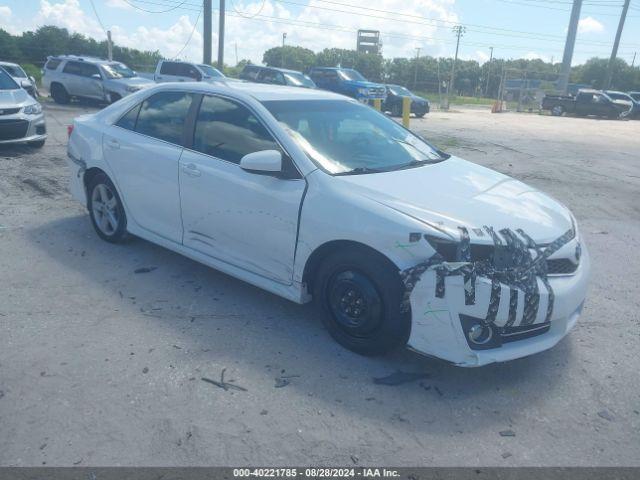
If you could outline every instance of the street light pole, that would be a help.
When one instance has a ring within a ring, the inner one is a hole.
[[[217,62],[218,68],[222,73],[224,70],[224,47],[225,25],[225,0],[220,0],[219,15],[218,48],[218,60]]]
[[[415,90],[417,83],[417,78],[418,66],[419,56],[421,48],[419,47],[417,47],[415,48],[416,52],[415,67],[414,72],[414,76],[413,87]]]
[[[203,63],[209,65],[211,64],[212,60],[212,0],[204,0],[203,3],[203,38],[204,42],[203,49]]]
[[[287,36],[287,32],[283,32],[282,37],[282,41],[281,60],[281,68],[284,68],[285,47],[285,41]]]
[[[566,94],[567,90],[572,60],[581,8],[582,4],[582,0],[574,0],[573,6],[571,12],[570,21],[564,50],[562,66],[557,88],[561,94]]]
[[[452,65],[450,81],[447,90],[447,108],[450,102],[450,93],[452,88],[454,88],[455,76],[455,72],[456,66],[459,50],[460,40],[461,36],[465,33],[466,28],[461,25],[455,25],[452,30],[457,35],[457,40],[454,60]]]
[[[486,98],[488,90],[489,86],[490,76],[492,64],[493,55],[494,47],[490,47],[490,58],[487,71],[487,76],[485,90],[484,95]]]

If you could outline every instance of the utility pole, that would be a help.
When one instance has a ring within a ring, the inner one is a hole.
[[[603,86],[604,90],[609,89],[611,83],[615,61],[617,56],[617,53],[621,37],[627,14],[630,2],[630,0],[625,0],[614,42],[612,51],[611,56],[608,63],[605,81]]]
[[[235,54],[236,66],[239,63],[238,56],[237,42],[235,42]]]
[[[415,48],[416,52],[415,67],[414,71],[414,75],[413,88],[415,89],[417,84],[417,80],[418,64],[419,56],[421,48],[422,47],[417,47]]]
[[[222,73],[224,70],[224,51],[225,11],[225,0],[219,0],[220,4],[219,9],[219,20],[218,43],[218,59],[217,64],[218,68]]]
[[[566,94],[567,90],[572,60],[580,14],[582,4],[582,0],[574,0],[573,6],[572,8],[563,57],[563,61],[557,87],[561,94]]]
[[[452,66],[451,73],[450,82],[447,89],[447,108],[450,102],[450,93],[452,88],[454,88],[455,74],[456,65],[459,51],[460,38],[466,32],[466,27],[459,25],[455,25],[452,30],[457,35],[457,40],[454,60]]]
[[[633,58],[632,61],[631,68],[634,68],[635,64],[636,56],[637,52],[634,52]]]
[[[204,13],[203,26],[204,41],[203,50],[203,63],[209,65],[212,63],[212,0],[203,0],[203,15]]]
[[[107,31],[107,39],[108,55],[108,59],[111,63],[113,60],[113,45],[112,40],[111,31]]]
[[[284,68],[285,47],[285,41],[287,36],[287,32],[283,32],[282,36],[282,40],[281,59],[281,68]]]
[[[487,71],[487,76],[485,90],[484,95],[486,98],[488,91],[490,78],[492,63],[494,47],[490,47],[490,58]]]

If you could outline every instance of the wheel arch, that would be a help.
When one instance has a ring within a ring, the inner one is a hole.
[[[316,248],[312,252],[307,259],[303,271],[302,281],[306,286],[307,292],[312,293],[315,279],[319,268],[323,260],[327,258],[335,252],[345,249],[357,249],[365,252],[371,255],[378,260],[387,264],[395,270],[400,271],[399,267],[387,256],[378,250],[370,246],[360,242],[351,240],[331,240],[320,245]]]
[[[113,182],[113,181],[107,172],[98,167],[92,167],[87,169],[84,173],[83,178],[83,184],[87,201],[87,208],[89,201],[89,193],[88,189],[91,182],[98,174],[103,174]]]

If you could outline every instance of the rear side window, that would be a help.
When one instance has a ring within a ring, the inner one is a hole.
[[[45,68],[49,70],[54,70],[60,65],[61,61],[60,59],[51,59],[46,63]]]
[[[82,68],[83,64],[79,62],[72,61],[68,61],[70,62],[67,62],[63,69],[64,74],[65,73],[77,75],[81,75]]]
[[[239,163],[241,158],[246,154],[264,150],[282,150],[258,119],[244,106],[229,100],[212,96],[205,96],[202,101],[195,127],[193,149],[200,152],[234,163]]]
[[[272,70],[263,70],[258,77],[259,80],[265,83],[283,85],[286,83],[283,74],[280,72]]]
[[[260,69],[256,67],[246,66],[241,73],[241,78],[251,80],[256,80],[257,77],[260,71]]]
[[[143,102],[139,112],[135,128],[136,132],[174,144],[181,145],[183,132],[186,119],[193,98],[192,94],[184,92],[164,92],[153,95]]]
[[[175,62],[163,62],[161,66],[160,72],[161,74],[172,75],[179,75],[178,70],[178,64]]]
[[[85,77],[91,77],[94,75],[100,75],[100,71],[96,65],[84,63],[85,64],[81,64],[80,69],[80,75],[81,75]]]
[[[142,105],[138,104],[122,117],[116,124],[118,126],[125,129],[129,130],[134,131],[136,126],[136,123],[141,106]]]

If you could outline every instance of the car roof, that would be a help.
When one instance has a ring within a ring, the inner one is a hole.
[[[2,61],[0,61],[0,65],[6,66],[19,67],[20,67],[20,65],[15,63],[8,62]]]
[[[343,70],[355,70],[354,68],[348,67],[312,67],[311,70],[336,70],[334,71]]]
[[[234,82],[216,82],[215,85],[204,82],[184,82],[162,83],[144,90],[148,92],[152,90],[156,92],[167,90],[186,90],[199,93],[225,93],[225,89],[232,96],[238,94],[239,98],[243,95],[248,95],[259,101],[288,100],[346,100],[351,101],[348,97],[328,91],[317,89],[308,89],[296,87],[246,82],[232,81]]]
[[[298,71],[290,69],[286,69],[277,67],[266,66],[258,65],[248,64],[243,68],[247,68],[249,67],[266,70],[271,70],[286,73],[303,74],[303,72]]]
[[[83,62],[90,63],[105,65],[105,64],[124,63],[115,60],[111,61],[95,57],[84,56],[66,55],[62,55],[58,56],[53,56],[49,58],[54,59],[73,61]]]

